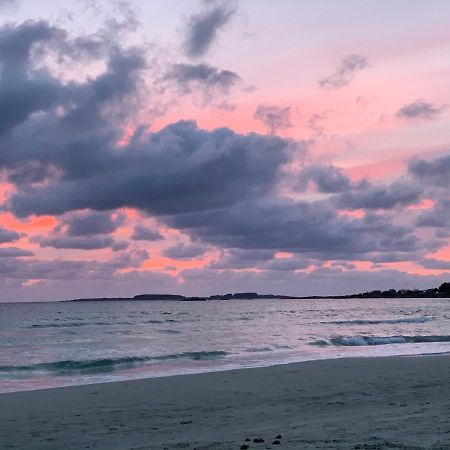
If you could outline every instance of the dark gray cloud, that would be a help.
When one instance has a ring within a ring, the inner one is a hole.
[[[300,173],[298,182],[295,189],[303,193],[307,189],[310,183],[314,183],[319,192],[328,193],[340,193],[351,189],[351,182],[347,175],[344,174],[343,170],[331,165],[322,166],[318,165],[311,165],[304,168]]]
[[[368,67],[368,61],[366,57],[358,54],[351,54],[344,57],[334,73],[327,77],[319,81],[319,85],[323,88],[332,89],[336,89],[344,87],[350,84],[354,77],[355,73]]]
[[[204,10],[190,17],[187,25],[186,36],[184,46],[187,55],[195,58],[204,56],[217,38],[218,34],[230,20],[236,12],[236,2],[228,1],[223,0],[219,2],[213,1],[204,2],[206,7]]]
[[[137,241],[152,241],[163,240],[164,238],[162,234],[156,229],[151,229],[153,228],[146,227],[139,225],[138,225],[134,227],[133,232],[131,239]]]
[[[274,257],[278,253],[273,250],[257,249],[234,249],[224,251],[222,255],[217,259],[208,264],[208,269],[228,270],[243,269],[257,269],[267,271],[301,270],[313,265],[320,266],[322,263],[318,260],[314,260],[308,257],[301,255],[294,255],[289,257],[281,258]]]
[[[115,240],[111,246],[111,250],[117,252],[124,250],[128,248],[130,243],[128,241],[122,240]]]
[[[238,202],[226,208],[188,213],[167,218],[169,224],[205,242],[224,248],[237,248],[241,249],[283,251],[307,254],[310,258],[325,259],[366,259],[370,254],[396,251],[409,253],[417,251],[420,245],[419,240],[408,227],[391,224],[389,217],[367,214],[365,218],[357,220],[338,215],[334,206],[327,202],[296,202],[275,198],[271,200],[265,199]]]
[[[77,212],[67,213],[61,218],[60,222],[54,229],[52,234],[48,236],[36,236],[31,239],[32,242],[36,242],[42,247],[52,247],[58,249],[94,250],[99,249],[110,248],[114,251],[118,251],[126,249],[130,244],[126,241],[116,241],[112,237],[104,235],[113,233],[117,228],[123,224],[125,218],[122,214],[118,213],[113,217],[110,212],[102,211],[75,211]]]
[[[332,197],[333,201],[339,208],[346,209],[391,209],[397,206],[403,206],[415,203],[421,198],[422,191],[411,182],[397,182],[382,184],[374,184],[367,180],[362,180],[358,182],[352,182],[342,169],[331,165],[311,165],[306,167],[299,173],[299,181],[295,187],[297,191],[305,192],[310,185],[316,188],[318,192],[329,194],[339,194]]]
[[[431,103],[419,98],[411,103],[405,105],[399,109],[397,113],[396,112],[397,117],[408,119],[426,119],[431,120],[436,118],[446,107],[439,107],[435,106]]]
[[[203,256],[208,249],[208,247],[200,243],[184,244],[186,243],[180,243],[168,248],[163,251],[163,255],[170,258],[177,259],[188,259],[197,258]]]
[[[62,219],[62,224],[67,226],[67,235],[75,237],[111,233],[115,231],[124,221],[124,217],[120,215],[113,219],[111,213],[103,211],[104,212],[92,211],[84,211],[70,214]]]
[[[337,205],[345,209],[391,209],[397,206],[405,206],[416,203],[421,199],[422,190],[409,183],[401,182],[395,182],[387,185],[377,185],[369,183],[363,183],[356,189],[342,193],[337,199]]]
[[[108,142],[101,141],[101,136],[91,142],[81,144],[75,160],[70,152],[73,136],[66,134],[60,138],[70,139],[51,158],[65,174],[41,187],[24,185],[11,198],[9,203],[12,211],[20,216],[32,214],[61,214],[72,210],[83,209],[108,210],[126,206],[133,207],[158,215],[172,214],[224,206],[234,203],[238,199],[262,195],[273,189],[281,165],[288,160],[289,142],[275,137],[267,137],[254,134],[240,135],[228,129],[218,129],[211,132],[201,130],[192,122],[178,122],[146,137],[135,147],[118,151]],[[94,154],[90,150],[93,145],[98,149]]]
[[[64,54],[69,43],[72,49],[76,44],[44,22],[1,29],[0,48],[7,40],[9,49],[16,43],[22,50],[21,64],[9,66],[7,58],[3,58],[2,70],[12,70],[11,82],[17,84],[12,91],[22,93],[11,100],[9,110],[34,96],[34,87],[24,98],[23,87],[43,77],[55,88],[54,102],[41,106],[40,114],[23,114],[12,124],[8,115],[0,116],[0,127],[5,132],[0,138],[0,166],[7,170],[10,179],[15,181],[18,191],[10,200],[10,209],[19,215],[40,214],[61,214],[79,209],[112,210],[121,206],[130,206],[158,215],[218,207],[233,203],[238,199],[264,194],[273,189],[280,167],[288,160],[289,142],[275,137],[265,137],[254,134],[240,135],[228,129],[218,129],[211,132],[198,129],[195,123],[187,121],[170,125],[156,133],[138,132],[139,136],[132,136],[129,145],[120,149],[115,145],[120,136],[119,126],[123,119],[116,111],[127,110],[128,98],[139,94],[142,71],[145,66],[144,58],[138,50],[106,49],[106,70],[95,77],[82,82],[64,84],[41,68],[36,68],[28,56],[28,49],[45,37],[57,36],[58,44],[55,48]],[[33,176],[24,176],[24,167],[33,167]],[[0,91],[8,91],[0,78]]]
[[[27,119],[32,114],[50,108],[59,96],[60,83],[43,73],[38,74],[34,77],[26,77],[26,71],[30,63],[32,49],[44,42],[49,42],[62,36],[63,32],[43,22],[28,21],[16,27],[6,25],[0,29],[0,56],[1,66],[0,103],[2,107],[0,111],[0,135]]]
[[[417,217],[416,225],[420,227],[430,227],[447,229],[450,228],[450,200],[445,199],[438,202],[430,209],[423,212]]]
[[[232,249],[222,250],[220,257],[216,260],[211,261],[208,265],[208,268],[221,270],[226,269],[242,269],[258,267],[267,261],[272,259],[275,254],[275,250],[255,249],[244,249],[234,248]]]
[[[11,242],[18,240],[20,236],[17,232],[9,230],[6,229],[0,226],[0,244],[4,243]]]
[[[321,263],[310,259],[305,257],[297,255],[289,258],[276,258],[271,260],[260,266],[260,269],[270,271],[289,271],[302,270],[307,268],[312,265],[321,265]]]
[[[166,75],[166,79],[173,80],[184,93],[190,93],[197,90],[207,91],[211,95],[217,92],[227,94],[232,87],[239,83],[241,79],[237,73],[227,70],[221,70],[207,64],[186,64],[175,64]]]
[[[436,270],[450,270],[450,261],[447,261],[430,258],[422,258],[417,262],[423,267],[427,269]]]
[[[450,155],[445,155],[431,160],[417,159],[411,161],[408,168],[409,172],[416,180],[421,182],[423,186],[432,186],[442,188],[446,188],[450,186]]]
[[[268,134],[275,134],[279,130],[286,129],[292,127],[290,116],[291,114],[291,107],[282,107],[274,105],[261,105],[257,107],[254,116],[255,119],[260,121],[266,126]]]
[[[59,236],[54,237],[46,237],[37,239],[41,247],[52,247],[58,249],[68,249],[91,250],[102,249],[111,247],[115,241],[110,237],[81,237]]]
[[[138,250],[120,254],[120,255],[110,260],[104,262],[72,260],[66,259],[58,259],[42,261],[34,258],[2,258],[0,261],[0,275],[6,278],[20,280],[34,279],[46,281],[57,280],[74,281],[80,285],[80,280],[95,280],[100,287],[104,284],[104,280],[113,280],[117,271],[124,268],[139,267],[149,256],[145,250]],[[67,295],[68,289],[61,298],[67,299]]]
[[[25,260],[14,258],[5,258],[5,260],[0,260],[0,273],[5,277],[21,280],[34,279],[74,279],[82,273],[83,269],[87,269],[88,264],[82,261],[59,260],[43,261],[35,259],[29,260]],[[84,278],[87,275],[83,274]]]
[[[41,67],[37,66],[32,56],[32,51],[38,44],[43,52],[45,48],[54,50],[65,56],[70,55],[73,49],[86,46],[75,41],[69,41],[63,31],[50,26],[45,22],[27,22],[15,27],[7,26],[0,29],[0,60],[1,64],[0,101],[3,106],[0,113],[0,137],[4,137],[0,143],[3,149],[0,159],[0,165],[6,165],[13,170],[24,163],[33,164],[45,175],[44,167],[50,165],[49,159],[57,157],[66,158],[65,164],[77,165],[73,155],[74,147],[81,154],[97,144],[96,139],[100,138],[98,127],[105,123],[106,118],[111,122],[117,114],[118,107],[130,95],[138,89],[139,75],[144,66],[144,57],[136,50],[123,50],[113,49],[105,54],[107,68],[104,73],[83,83],[63,83]],[[65,152],[59,147],[55,148],[57,138],[67,132],[72,139],[72,153],[67,147]],[[8,139],[18,138],[13,134],[20,125],[25,133],[18,148],[8,150]],[[36,152],[39,143],[33,144],[29,141],[33,133],[39,140],[48,139],[48,145]],[[118,130],[113,131],[110,127],[101,138],[110,140],[118,136]],[[45,113],[43,117],[35,118],[37,112]],[[98,136],[91,135],[94,129]]]
[[[0,247],[0,258],[13,257],[23,257],[34,256],[33,252],[23,249],[15,247]]]

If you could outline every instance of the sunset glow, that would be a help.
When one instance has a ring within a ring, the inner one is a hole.
[[[439,14],[425,2],[400,0],[386,10],[378,2],[327,2],[327,15],[318,2],[219,1],[165,2],[101,2],[67,1],[56,16],[52,1],[22,0],[0,8],[0,158],[0,292],[5,298],[50,300],[70,296],[133,295],[143,290],[201,295],[228,291],[231,284],[244,292],[258,284],[260,292],[272,292],[274,278],[280,294],[348,293],[363,290],[380,280],[390,288],[433,287],[448,277],[450,256],[450,154],[450,60],[441,56],[448,50],[450,4],[439,2]],[[206,37],[194,42],[196,22],[211,13],[220,19]]]

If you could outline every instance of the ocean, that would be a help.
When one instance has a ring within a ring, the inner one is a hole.
[[[311,360],[347,357],[368,357],[392,355],[414,355],[450,352],[450,299],[401,299],[228,300],[201,302],[161,301],[116,301],[0,304],[0,392],[9,392],[122,380],[263,366]]]

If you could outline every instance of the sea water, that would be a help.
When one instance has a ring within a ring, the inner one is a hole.
[[[0,304],[0,392],[18,391],[111,381],[264,366],[301,361],[347,357],[367,357],[393,355],[421,355],[450,352],[450,299],[386,299],[232,300],[197,302],[163,301],[110,301]]]

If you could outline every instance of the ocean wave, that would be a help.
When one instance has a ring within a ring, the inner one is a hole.
[[[29,326],[25,327],[26,328],[32,329],[39,328],[61,328],[78,327],[83,326],[86,324],[84,323],[79,323],[75,322],[76,323],[59,323],[39,324],[33,324]]]
[[[418,323],[425,323],[434,319],[431,317],[416,317],[414,318],[392,319],[369,319],[365,320],[365,319],[350,320],[330,321],[325,321],[319,322],[322,324],[349,325],[363,325],[370,324],[368,325],[387,324]]]
[[[150,320],[139,322],[124,321],[114,322],[113,321],[109,322],[102,321],[96,322],[62,322],[42,323],[34,324],[24,327],[29,329],[52,328],[69,328],[73,327],[96,326],[107,326],[128,325],[132,326],[142,324],[152,324],[175,323],[179,323],[180,321],[172,319],[167,319],[165,320]]]
[[[57,375],[66,375],[75,373],[82,374],[91,374],[107,372],[111,372],[117,370],[130,368],[154,362],[186,359],[198,361],[220,359],[226,357],[230,353],[222,351],[201,351],[197,352],[186,352],[174,354],[155,356],[141,356],[129,357],[107,358],[80,361],[74,360],[66,360],[18,366],[0,366],[0,373],[23,372],[40,372],[53,373]]]
[[[274,351],[269,347],[255,347],[253,348],[248,348],[244,351],[251,353],[269,352]]]
[[[421,335],[417,336],[405,336],[402,335],[398,336],[387,336],[383,337],[379,336],[357,336],[349,337],[337,336],[333,337],[328,340],[318,340],[311,342],[311,345],[322,346],[332,345],[335,346],[364,346],[385,345],[394,344],[417,343],[429,343],[450,342],[450,336],[446,335],[437,335],[425,336]]]

